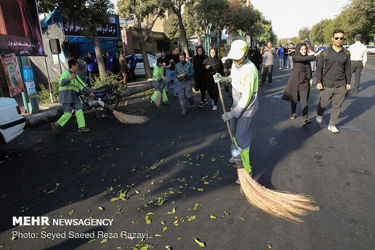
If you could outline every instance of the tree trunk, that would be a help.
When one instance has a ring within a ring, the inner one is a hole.
[[[180,39],[182,43],[184,52],[186,53],[186,57],[187,59],[189,58],[188,41],[186,33],[186,31],[183,24],[182,15],[180,13],[176,13],[177,17],[178,17],[179,23],[181,34],[181,35]]]
[[[105,74],[106,73],[105,66],[102,53],[100,47],[100,43],[98,38],[95,34],[95,36],[92,36],[92,40],[94,45],[95,53],[97,61],[99,72],[100,77],[103,77]]]
[[[145,75],[149,78],[153,77],[152,76],[151,71],[149,64],[149,62],[147,54],[147,36],[145,39],[143,36],[142,29],[140,30],[141,42],[141,48],[143,61],[144,65]]]

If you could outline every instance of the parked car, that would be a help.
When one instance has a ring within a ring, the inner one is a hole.
[[[370,54],[375,54],[375,45],[367,45],[367,53]]]
[[[21,115],[21,111],[15,100],[12,98],[0,97],[0,143],[7,143],[14,139],[23,133],[24,128],[26,123],[25,117]]]
[[[142,54],[135,54],[137,57],[137,65],[135,69],[135,75],[138,76],[145,76],[145,73],[143,59]],[[157,62],[157,58],[154,56],[150,54],[148,54],[148,59],[151,70],[152,71],[155,66]],[[131,55],[126,57],[127,59],[131,58]],[[130,69],[130,65],[129,63],[129,67]]]

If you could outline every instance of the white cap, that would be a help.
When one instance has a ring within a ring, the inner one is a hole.
[[[245,41],[241,40],[236,40],[231,44],[231,48],[229,53],[228,56],[229,59],[238,60],[242,58],[247,50],[247,44]]]

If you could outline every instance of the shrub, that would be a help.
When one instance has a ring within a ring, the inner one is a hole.
[[[40,89],[41,89],[38,93],[38,98],[41,104],[51,104],[51,101],[49,88],[44,87],[44,85],[42,84],[40,84]],[[54,82],[51,83],[52,87],[53,99],[54,103],[58,103],[58,83]]]

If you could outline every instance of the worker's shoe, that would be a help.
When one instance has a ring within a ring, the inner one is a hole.
[[[332,132],[333,133],[339,133],[340,132],[337,128],[337,127],[333,125],[329,125],[328,128],[328,130]]]
[[[228,160],[230,162],[228,163],[236,164],[236,166],[239,161],[241,164],[241,157],[239,154],[238,156],[232,157]]]
[[[317,123],[321,124],[323,120],[322,116],[317,115],[316,118]]]
[[[56,122],[52,122],[51,125],[51,127],[54,133],[57,133],[61,132],[61,126]]]
[[[311,120],[307,119],[305,119],[303,123],[303,127],[307,126],[305,125],[311,124]]]
[[[79,128],[78,131],[80,133],[86,133],[90,131],[90,129],[86,127],[81,127],[83,128]]]

